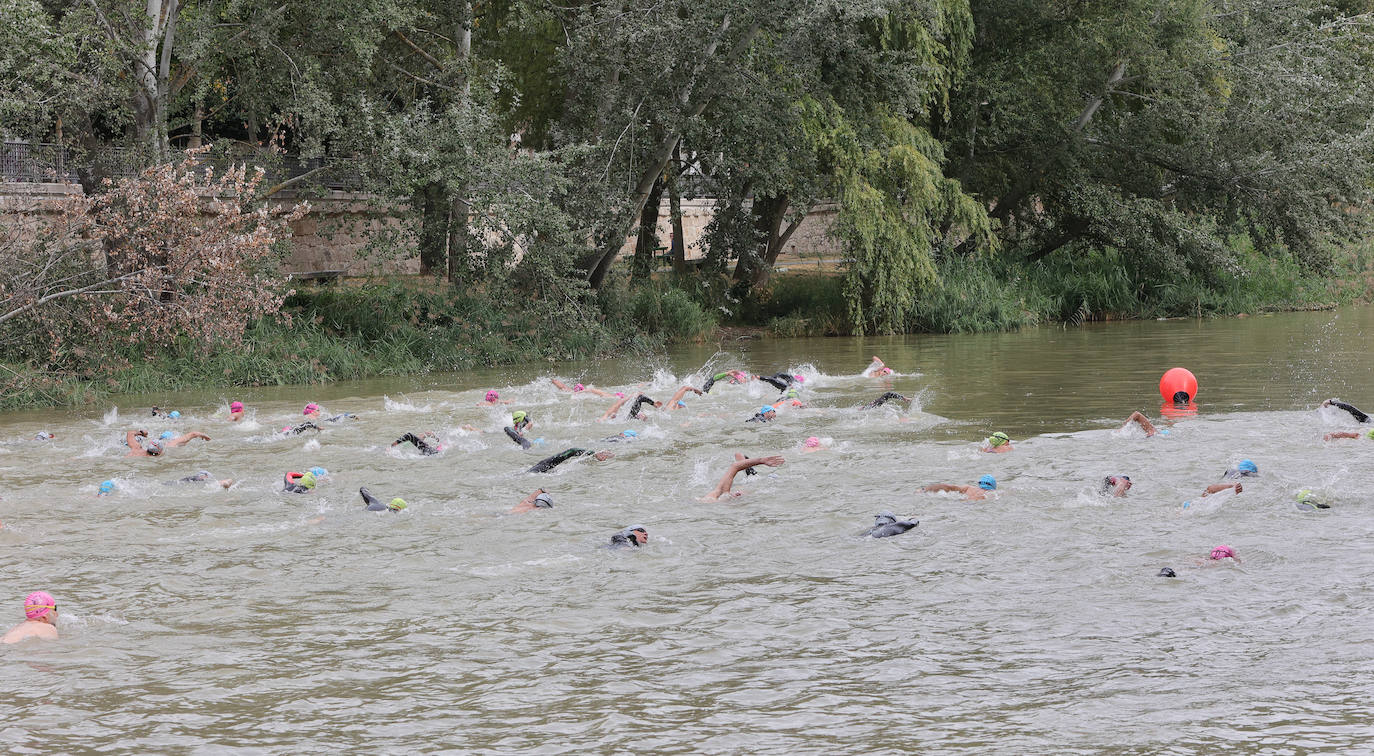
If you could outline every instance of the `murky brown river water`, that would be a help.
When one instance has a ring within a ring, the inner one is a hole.
[[[1332,395],[1374,412],[1373,308],[1231,320],[1128,323],[994,335],[755,341],[680,350],[658,360],[524,366],[421,379],[120,399],[118,407],[0,416],[0,622],[17,623],[24,594],[40,587],[57,596],[62,640],[0,647],[0,749],[15,753],[108,751],[162,753],[449,752],[476,753],[1368,753],[1374,740],[1373,441],[1321,441],[1324,432],[1357,428],[1347,413],[1317,406]],[[784,409],[772,424],[742,422],[778,392],[761,384],[719,386],[678,412],[650,411],[647,421],[596,422],[611,400],[554,391],[549,375],[666,399],[677,385],[736,365],[757,373],[802,372],[808,409]],[[1188,366],[1201,381],[1197,416],[1162,422],[1157,379],[1173,365]],[[122,430],[202,430],[212,437],[154,458],[123,458]],[[786,465],[737,481],[738,500],[701,503],[736,452],[785,455]],[[359,417],[302,437],[275,435],[311,400]],[[997,476],[997,496],[981,503],[917,490],[928,482],[973,483],[982,473]],[[613,449],[614,460],[576,459],[543,476],[523,472],[538,459],[571,446]],[[913,532],[881,540],[856,536],[884,509],[921,521]],[[1241,494],[1197,495],[1244,457],[1260,467]],[[512,408],[531,411],[539,444],[525,452],[500,431]],[[318,464],[332,473],[312,494],[281,494],[281,474]],[[388,445],[402,433],[429,429],[442,435],[447,449],[433,458]],[[639,550],[605,551],[610,535],[637,522],[652,536]],[[410,502],[399,514],[363,512],[357,488]],[[555,508],[516,516],[504,512],[541,485],[554,495]],[[1152,438],[1115,429],[1136,408],[1171,432]],[[204,469],[240,481],[231,489],[165,483]],[[1243,562],[1199,569],[1196,562],[1220,542],[1233,546]],[[1097,495],[1100,479],[1129,474],[1136,485],[1124,500]],[[1012,454],[981,454],[976,444],[997,429],[1014,438]],[[913,407],[855,408],[889,389],[916,398]],[[900,374],[886,380],[856,376],[875,352]],[[1330,509],[1300,512],[1292,496],[1310,488]],[[499,410],[475,406],[488,387],[515,403]],[[225,422],[231,399],[249,404],[247,423]],[[633,426],[639,440],[608,445],[597,440]],[[184,413],[179,421],[148,417],[152,403]],[[798,453],[810,434],[830,448]],[[94,496],[103,479],[117,481],[114,495]],[[58,434],[51,443],[26,440],[42,429]]]

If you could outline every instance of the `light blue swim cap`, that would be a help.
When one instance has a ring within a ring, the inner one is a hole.
[[[311,468],[309,470],[317,479],[325,477],[328,475],[328,471],[324,468],[316,466]]]
[[[628,429],[623,431],[621,435],[627,438],[636,438],[638,435],[637,431],[632,429]]]
[[[979,478],[978,483],[979,487],[985,490],[994,490],[998,487],[995,478],[989,474],[985,474]]]
[[[106,480],[101,483],[99,488],[100,494],[109,494],[115,489],[116,485],[113,480]]]
[[[1238,463],[1237,468],[1240,472],[1259,473],[1256,464],[1252,461],[1248,459],[1243,459]]]
[[[686,404],[684,400],[678,400],[676,404],[680,407],[686,407]]]
[[[760,414],[766,414],[770,412],[776,412],[776,410],[773,406],[769,405],[764,405],[760,410]]]
[[[164,440],[173,438],[175,434],[170,431],[163,431],[159,437],[160,439]]]
[[[182,416],[179,411],[173,410],[167,415],[171,419],[178,419]]]

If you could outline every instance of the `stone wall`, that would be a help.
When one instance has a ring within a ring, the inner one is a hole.
[[[336,191],[309,200],[311,210],[294,225],[290,251],[282,266],[286,272],[340,271],[347,275],[416,274],[419,268],[411,225],[400,208],[386,206],[367,195]],[[7,226],[33,220],[56,210],[56,200],[82,193],[79,184],[5,183],[0,185],[0,224]],[[839,247],[829,235],[835,219],[834,205],[822,205],[812,211],[793,235],[782,253],[839,256]],[[700,240],[714,213],[714,200],[699,199],[682,201],[683,227],[688,260],[705,256]],[[667,247],[672,235],[667,201],[661,207],[658,229],[659,245]],[[634,237],[629,238],[621,251],[622,256],[634,253]],[[411,254],[399,258],[393,250],[412,250]],[[273,201],[284,206],[297,200],[282,199]]]

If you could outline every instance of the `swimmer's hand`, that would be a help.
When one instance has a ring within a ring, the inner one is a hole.
[[[777,455],[762,458],[760,461],[761,464],[771,467],[777,467],[782,465],[785,461],[784,457]]]

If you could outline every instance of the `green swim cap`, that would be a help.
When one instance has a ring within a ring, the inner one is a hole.
[[[527,415],[526,411],[517,411],[512,414],[513,422],[518,423],[526,419]]]
[[[1374,440],[1374,430],[1370,430],[1365,433],[1366,437],[1372,440]]]
[[[996,447],[1006,443],[1009,443],[1010,439],[1004,432],[999,431],[994,433],[989,437],[988,441],[991,446]]]
[[[406,502],[400,498],[393,498],[387,505],[389,510],[394,511],[404,510],[407,506]]]
[[[314,474],[310,472],[306,472],[298,479],[297,484],[307,489],[313,489],[316,485],[317,482]]]
[[[786,394],[786,398],[796,398],[799,396],[798,392],[794,389],[789,389]]]

